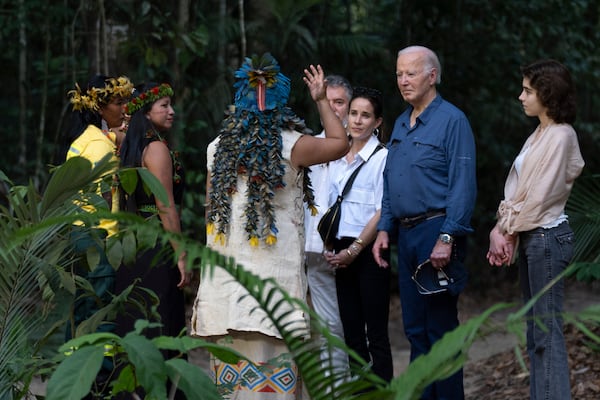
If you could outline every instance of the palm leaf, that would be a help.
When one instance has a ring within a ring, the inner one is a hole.
[[[31,183],[27,186],[11,186],[6,199],[6,206],[0,207],[0,294],[0,398],[18,397],[27,390],[27,385],[36,369],[30,368],[31,360],[36,359],[43,344],[57,327],[57,322],[48,319],[58,317],[50,312],[53,298],[64,283],[61,267],[70,255],[68,250],[67,229],[77,218],[74,200],[83,198],[82,186],[92,188],[95,182],[105,175],[112,166],[105,160],[92,169],[90,164],[76,158],[55,169],[43,195],[39,194]],[[40,328],[47,328],[48,332],[40,332]]]
[[[569,220],[575,234],[576,238],[574,253],[574,260],[575,266],[574,273],[579,280],[588,281],[600,279],[600,208],[597,200],[600,195],[600,175],[593,175],[591,176],[579,178],[573,189],[566,208],[569,216]]]
[[[468,351],[475,339],[479,338],[479,333],[483,325],[487,323],[493,313],[512,305],[506,304],[497,304],[484,312],[480,315],[469,320],[452,331],[447,333],[433,345],[430,352],[417,358],[409,364],[406,371],[392,382],[391,388],[395,393],[395,400],[407,400],[418,399],[426,387],[438,380],[445,379],[458,371],[464,364],[467,359]]]
[[[28,340],[31,334],[46,316],[39,307],[44,304],[43,288],[47,286],[57,287],[59,280],[54,268],[66,255],[64,243],[61,239],[61,233],[65,226],[56,225],[31,235],[23,235],[19,233],[44,217],[44,214],[39,212],[39,198],[32,185],[26,188],[17,188],[10,193],[8,200],[10,208],[1,208],[2,216],[0,220],[0,239],[2,243],[0,250],[0,267],[2,271],[0,282],[0,371],[3,375],[1,389],[8,390],[17,380],[26,379],[32,374],[23,368],[35,351],[36,345]],[[19,371],[10,377],[6,375],[10,371]]]
[[[281,335],[289,350],[297,366],[310,398],[317,399],[348,398],[368,388],[376,388],[380,400],[385,397],[384,387],[386,383],[369,370],[365,362],[342,342],[331,334],[322,319],[309,309],[305,302],[290,296],[272,279],[263,279],[256,275],[247,271],[232,258],[227,258],[205,246],[202,250],[202,264],[203,274],[210,274],[212,269],[218,266],[226,270],[240,284],[248,291],[248,295],[256,300],[260,309],[264,311],[269,319]],[[323,365],[321,358],[321,346],[319,342],[306,338],[309,334],[304,325],[288,318],[293,309],[300,309],[311,316],[311,329],[327,338],[330,346],[342,348],[364,368],[352,372],[360,379],[347,381],[330,365]]]

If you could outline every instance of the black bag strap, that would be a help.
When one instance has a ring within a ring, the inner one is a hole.
[[[341,202],[350,189],[358,173],[363,165],[367,163],[374,154],[384,147],[381,143],[378,143],[377,147],[376,147],[367,160],[362,163],[354,170],[352,174],[349,178],[344,187],[341,195],[339,195],[337,201]]]

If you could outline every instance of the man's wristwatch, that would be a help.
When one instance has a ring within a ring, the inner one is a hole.
[[[441,233],[438,238],[438,240],[445,244],[451,244],[454,242],[454,238],[452,235],[445,233]]]

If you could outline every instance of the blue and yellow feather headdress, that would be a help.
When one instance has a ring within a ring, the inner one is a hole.
[[[226,112],[226,116],[222,123],[211,176],[211,190],[209,194],[207,214],[207,233],[215,235],[214,241],[224,244],[229,231],[232,198],[237,192],[238,177],[243,177],[247,182],[247,199],[245,211],[246,221],[244,226],[250,245],[257,246],[261,240],[268,245],[274,245],[277,241],[277,231],[273,201],[276,191],[284,187],[285,164],[282,155],[282,142],[281,131],[286,130],[295,130],[305,133],[311,133],[302,120],[296,116],[290,108],[286,106],[290,91],[290,80],[280,72],[280,68],[277,61],[267,53],[259,57],[246,58],[240,69],[235,72],[235,90],[234,105]],[[314,206],[314,199],[307,174],[304,174],[304,198],[309,204]]]
[[[259,111],[272,110],[286,105],[289,97],[290,89],[290,80],[285,75],[281,73],[279,65],[273,56],[268,53],[259,56],[255,55],[250,58],[246,58],[240,69],[235,72],[235,77],[237,80],[233,87],[237,89],[235,96],[235,106],[239,109],[254,112]]]

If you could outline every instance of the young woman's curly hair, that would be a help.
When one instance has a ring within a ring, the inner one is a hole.
[[[575,87],[568,69],[562,64],[554,60],[540,60],[521,68],[523,77],[528,78],[533,89],[537,90],[537,95],[542,105],[547,108],[547,114],[555,123],[567,123],[571,124],[575,121],[576,115],[576,98]]]

